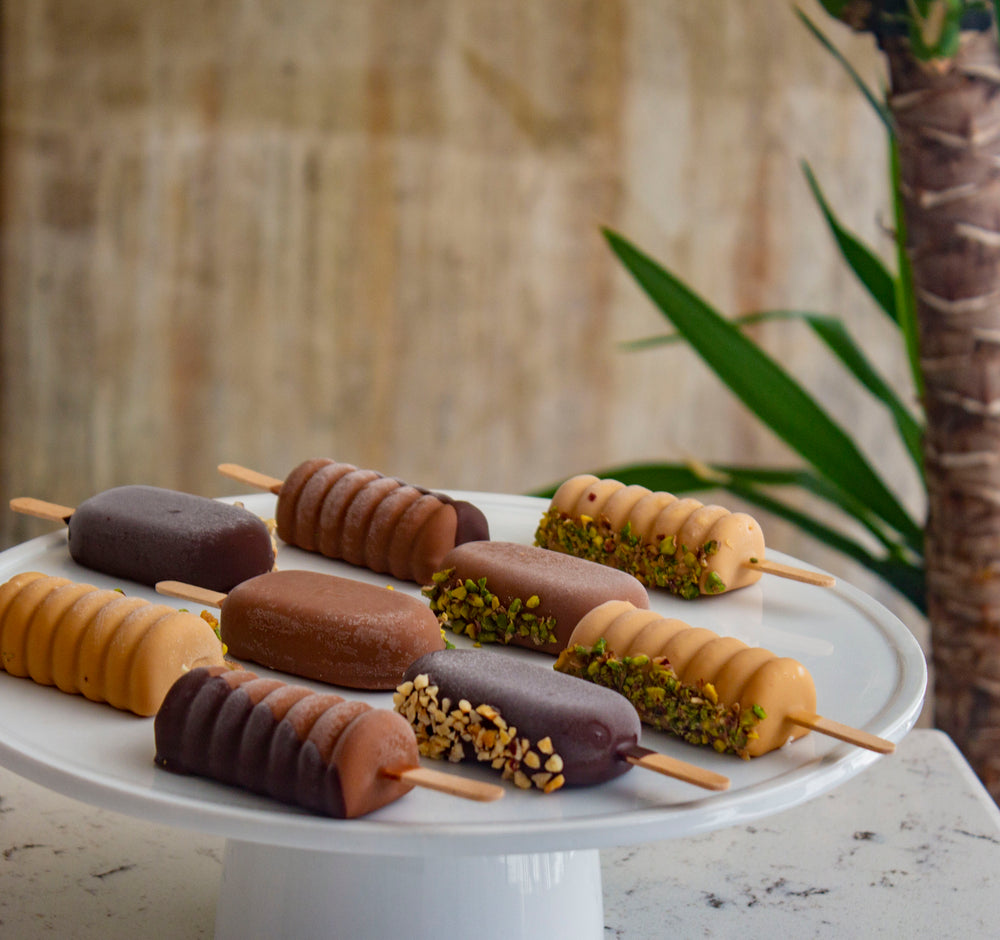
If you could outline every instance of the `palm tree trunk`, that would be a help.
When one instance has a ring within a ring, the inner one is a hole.
[[[920,62],[912,55],[905,37],[882,37],[890,74],[889,104],[898,137],[907,249],[913,268],[927,427],[925,450],[928,503],[926,534],[927,599],[933,649],[936,724],[952,736],[995,799],[1000,799],[1000,57],[996,32],[964,32],[960,50],[952,59]]]

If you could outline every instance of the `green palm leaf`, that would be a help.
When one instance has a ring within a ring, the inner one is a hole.
[[[851,439],[786,371],[703,300],[621,236],[606,229],[605,234],[614,252],[668,319],[735,395],[784,441],[837,486],[891,525],[915,548],[923,541],[920,529],[856,447]]]

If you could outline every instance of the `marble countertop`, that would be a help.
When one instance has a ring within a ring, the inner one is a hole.
[[[842,786],[805,804],[750,824],[683,839],[601,850],[606,937],[739,937],[806,936],[816,938],[899,936],[944,938],[1000,936],[1000,813],[949,738],[937,731],[913,730],[896,751]],[[154,935],[181,939],[211,937],[222,870],[223,838],[155,825],[76,802],[0,769],[0,936],[23,940],[54,935],[107,940]]]

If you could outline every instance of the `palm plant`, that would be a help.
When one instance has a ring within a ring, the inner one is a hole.
[[[819,0],[828,14],[874,36],[887,63],[888,89],[881,97],[868,88],[818,27],[800,10],[801,21],[848,69],[886,127],[895,219],[896,265],[895,273],[838,221],[808,167],[806,176],[845,261],[898,329],[923,414],[914,413],[883,380],[839,318],[802,312],[764,311],[728,319],[619,233],[605,232],[610,247],[677,332],[639,342],[637,348],[680,339],[690,345],[743,403],[802,458],[805,466],[793,468],[659,464],[612,468],[605,475],[677,493],[718,486],[783,518],[870,569],[926,613],[930,623],[934,665],[936,723],[951,735],[994,796],[1000,796],[1000,465],[1000,94],[1000,62],[994,5],[972,0]],[[829,350],[891,415],[901,440],[927,489],[927,519],[917,522],[847,433],[795,379],[744,332],[746,324],[773,317],[796,318],[814,330]],[[787,500],[787,488],[804,490],[857,522],[871,537],[875,550]]]

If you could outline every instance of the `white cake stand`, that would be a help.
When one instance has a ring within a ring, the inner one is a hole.
[[[835,787],[878,759],[873,753],[814,734],[748,763],[691,746],[646,729],[642,744],[731,777],[731,789],[718,794],[637,769],[605,785],[547,795],[510,788],[503,799],[489,804],[468,802],[425,790],[414,790],[396,803],[358,820],[326,820],[208,780],[174,775],[153,766],[153,722],[0,673],[0,763],[22,776],[84,802],[161,823],[224,836],[227,842],[215,932],[220,939],[276,934],[298,938],[325,937],[599,937],[604,933],[599,848],[689,835],[749,821],[801,803]],[[921,648],[904,625],[874,600],[844,582],[827,589],[766,577],[757,586],[688,603],[654,591],[651,605],[661,612],[800,660],[813,674],[823,715],[898,742],[917,720],[927,680]],[[62,530],[0,553],[0,582],[30,569],[170,603],[150,590],[77,567],[69,558]],[[546,501],[497,494],[455,493],[476,503],[489,516],[492,538],[530,543]],[[291,548],[280,548],[278,566],[328,571],[381,584],[387,578]],[[261,516],[273,516],[274,496],[256,495],[238,498]],[[497,782],[482,767],[433,764],[437,768]],[[338,691],[390,708],[391,694]],[[504,650],[549,668],[549,658],[525,651]],[[418,594],[416,586],[395,582],[396,589]]]

